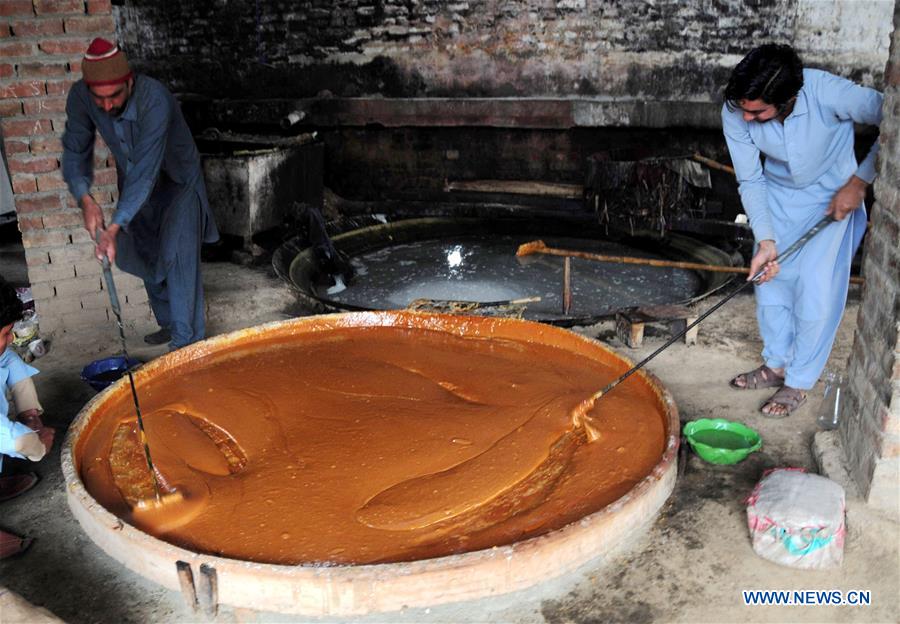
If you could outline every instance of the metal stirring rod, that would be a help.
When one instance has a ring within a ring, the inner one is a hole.
[[[101,260],[104,277],[109,295],[110,303],[116,318],[123,354],[125,358],[125,363],[138,423],[140,440],[143,447],[147,465],[151,475],[157,502],[161,504],[162,498],[160,486],[152,460],[135,385],[130,364],[131,360],[128,355],[120,304],[111,269],[109,258],[104,253]],[[99,245],[101,230],[98,228],[95,235]]]
[[[698,324],[740,292],[749,284],[757,282],[766,272],[765,268],[755,274],[750,280],[745,282],[705,312],[676,335],[672,337],[663,345],[608,385],[593,395],[587,402],[591,404],[614,388],[675,342],[685,335],[688,331]],[[829,215],[824,217],[807,232],[784,251],[776,257],[775,262],[780,263],[795,253],[824,228],[836,220]]]

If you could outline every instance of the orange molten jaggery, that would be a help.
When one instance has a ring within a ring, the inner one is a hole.
[[[601,437],[591,444],[573,423],[572,412],[585,398],[623,372],[625,363],[589,342],[580,354],[537,340],[542,326],[525,322],[516,338],[492,336],[488,318],[448,324],[435,315],[394,314],[400,324],[346,327],[324,324],[310,331],[268,338],[261,336],[185,362],[175,359],[167,372],[139,380],[138,390],[153,458],[165,482],[182,492],[184,501],[156,507],[136,506],[154,494],[137,437],[133,405],[125,391],[106,401],[76,450],[79,472],[89,492],[110,511],[147,532],[189,550],[253,561],[286,564],[311,562],[355,564],[422,559],[510,543],[564,526],[614,501],[649,474],[663,452],[667,434],[660,397],[637,375],[600,400],[590,413]]]

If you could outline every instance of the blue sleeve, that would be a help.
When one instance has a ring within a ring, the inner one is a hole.
[[[0,365],[6,372],[6,378],[5,382],[8,389],[21,381],[35,375],[40,372],[37,369],[25,363],[18,354],[11,349],[7,347],[0,356]]]
[[[722,110],[722,122],[724,135],[738,182],[742,204],[757,242],[764,240],[772,240],[777,242],[772,224],[768,203],[766,182],[760,157],[760,151],[754,143],[749,133],[748,124],[743,119],[739,110],[732,111],[725,105]]]
[[[6,377],[0,384],[0,390],[4,393],[0,400],[0,454],[8,455],[19,458],[24,458],[24,456],[14,451],[14,442],[19,437],[33,431],[22,423],[11,421],[8,416],[9,404],[6,399],[6,390],[20,381],[38,373],[38,370],[28,365],[11,349],[6,348],[0,356],[0,378]]]
[[[95,140],[95,126],[88,113],[87,104],[77,82],[70,90],[67,100],[66,109],[67,117],[62,141],[63,146],[62,170],[64,179],[72,196],[77,200],[89,192],[93,179],[93,155]]]
[[[121,193],[112,222],[125,229],[148,199],[156,183],[164,157],[169,126],[172,118],[172,102],[162,93],[156,92],[145,102],[141,103],[137,123],[135,144],[132,150],[133,158],[127,169],[121,189]]]
[[[823,106],[828,108],[840,120],[851,120],[858,124],[879,126],[882,120],[883,94],[873,89],[861,86],[844,78],[825,72],[818,72],[817,95]],[[879,149],[879,142],[876,140],[866,157],[859,165],[855,175],[871,185],[875,177],[875,162]]]
[[[15,440],[21,436],[26,434],[33,433],[33,430],[21,423],[9,420],[8,416],[4,414],[0,416],[0,454],[7,455],[25,460],[25,456],[15,451]]]

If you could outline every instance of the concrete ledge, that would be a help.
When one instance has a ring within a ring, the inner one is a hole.
[[[683,127],[716,129],[721,127],[720,115],[721,103],[706,101],[579,98],[338,98],[319,99],[232,100],[217,100],[209,103],[209,114],[218,121],[238,125],[246,123],[277,125],[293,111],[303,111],[306,115],[296,128],[379,125],[386,127],[492,127],[546,129],[567,129],[581,127],[629,127],[662,128]]]

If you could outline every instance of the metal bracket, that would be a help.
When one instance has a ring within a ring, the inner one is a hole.
[[[212,618],[217,614],[218,604],[218,582],[216,569],[208,564],[201,564],[199,569],[200,575],[196,586],[191,565],[187,562],[179,560],[175,563],[180,586],[187,605],[194,613],[201,612],[206,616]]]

